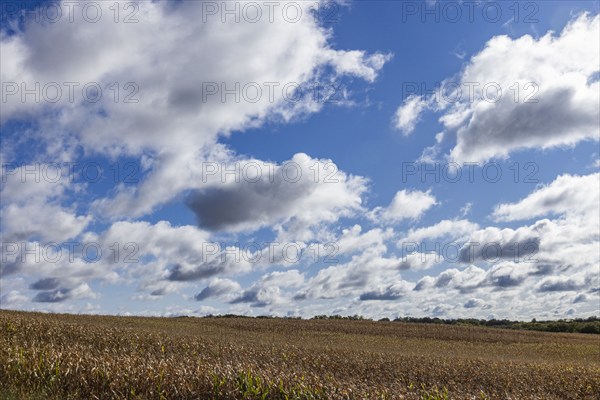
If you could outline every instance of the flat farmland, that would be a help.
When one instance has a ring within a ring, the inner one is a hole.
[[[378,399],[600,399],[600,335],[522,331],[479,327],[357,320],[309,320],[266,318],[159,318],[91,316],[0,311],[0,397],[14,399]]]

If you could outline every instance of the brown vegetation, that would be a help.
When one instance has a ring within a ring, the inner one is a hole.
[[[600,338],[596,335],[549,333],[460,326],[363,321],[226,318],[147,318],[61,315],[0,311],[0,397],[14,398],[97,399],[121,398],[142,399],[360,399],[367,398],[446,399],[600,399]]]

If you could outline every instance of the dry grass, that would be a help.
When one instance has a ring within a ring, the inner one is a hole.
[[[600,338],[596,335],[546,333],[454,326],[342,320],[301,320],[226,318],[178,318],[174,319],[59,315],[0,311],[0,397],[14,398],[97,399],[123,398],[140,399],[360,399],[367,398],[446,399],[600,399]]]

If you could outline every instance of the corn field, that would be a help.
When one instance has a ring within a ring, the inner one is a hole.
[[[232,318],[154,318],[61,315],[6,311],[0,311],[0,397],[10,399],[406,399],[600,399],[600,337],[592,335],[518,331],[462,326],[437,326],[397,322]]]

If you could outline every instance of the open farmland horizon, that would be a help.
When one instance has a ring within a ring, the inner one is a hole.
[[[484,319],[468,318],[451,318],[403,316],[373,318],[361,315],[320,314],[309,316],[287,316],[263,314],[251,315],[225,313],[227,314],[215,314],[209,313],[201,315],[190,313],[168,313],[163,315],[122,313],[118,314],[86,313],[35,311],[27,311],[27,313],[38,313],[52,315],[84,315],[104,317],[160,318],[184,318],[199,319],[212,318],[267,319],[298,320],[339,320],[385,322],[396,322],[426,324],[476,326],[494,328],[541,331],[552,332],[600,334],[600,317],[592,316],[585,318],[558,318],[547,320],[539,320],[535,318],[528,320],[497,319],[493,318]],[[12,309],[4,309],[4,311],[20,311]]]

